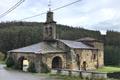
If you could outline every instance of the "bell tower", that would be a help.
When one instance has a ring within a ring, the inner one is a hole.
[[[44,26],[43,29],[43,40],[46,41],[54,41],[56,38],[56,23],[53,19],[53,12],[51,12],[50,9],[47,13],[46,21]]]

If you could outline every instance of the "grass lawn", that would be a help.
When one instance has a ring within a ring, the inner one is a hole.
[[[49,74],[49,76],[55,78],[59,80],[120,80],[118,79],[84,79],[86,78],[82,79],[78,76],[72,76],[62,75],[58,74],[60,75],[56,74]]]
[[[1,61],[0,59],[0,64],[5,64],[5,61]]]
[[[120,72],[120,67],[113,67],[108,66],[98,69],[97,70],[97,71],[104,72]]]
[[[59,80],[120,80],[118,79],[84,79],[86,78],[82,79],[78,76],[72,76],[62,75],[54,74],[50,74],[50,76]]]

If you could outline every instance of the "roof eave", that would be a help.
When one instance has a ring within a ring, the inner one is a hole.
[[[15,51],[17,52],[13,51],[8,51],[8,53],[31,53],[29,54],[34,53],[35,54],[39,52],[20,52]],[[41,53],[39,53],[39,54],[40,54]]]
[[[72,49],[76,49],[87,50],[99,50],[95,48],[74,48]]]
[[[66,51],[60,51],[58,52],[42,52],[42,54],[47,54],[58,53],[66,53]]]

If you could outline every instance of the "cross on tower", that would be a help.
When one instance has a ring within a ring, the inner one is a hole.
[[[48,3],[49,11],[48,10],[47,15],[45,25],[43,28],[43,40],[46,41],[55,41],[56,39],[56,23],[53,19],[53,12],[51,10],[51,0],[49,0],[49,5]]]
[[[49,7],[49,11],[51,11],[51,0],[49,0],[48,7]]]

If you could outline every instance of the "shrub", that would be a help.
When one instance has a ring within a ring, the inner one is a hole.
[[[36,70],[35,65],[32,61],[29,65],[28,70],[29,72],[36,73]]]
[[[4,54],[0,52],[0,61],[2,61],[4,59],[5,55]]]
[[[6,61],[6,66],[9,67],[13,67],[14,63],[14,61],[12,57],[8,57]]]
[[[50,68],[47,66],[48,65],[42,62],[41,63],[41,73],[49,73],[50,72]]]

